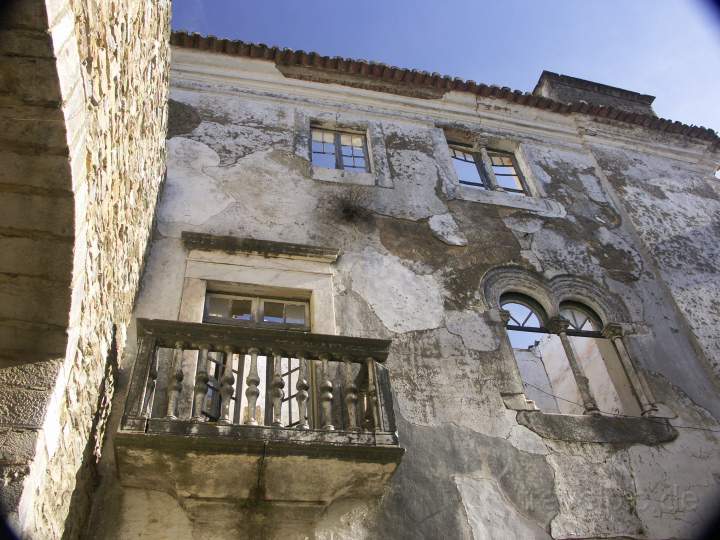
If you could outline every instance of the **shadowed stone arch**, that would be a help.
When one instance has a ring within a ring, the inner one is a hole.
[[[559,307],[561,303],[570,301],[585,305],[597,314],[603,325],[610,323],[630,323],[630,317],[628,311],[622,302],[613,294],[589,280],[571,275],[561,275],[548,280],[535,272],[514,266],[504,266],[490,269],[483,278],[481,287],[486,309],[500,309],[500,297],[507,293],[516,293],[528,296],[540,304],[549,318],[557,317],[560,311]]]
[[[562,275],[551,278],[549,285],[557,310],[555,314],[559,313],[559,305],[564,302],[573,302],[585,305],[596,313],[604,326],[610,323],[626,323],[631,321],[626,307],[616,296],[589,280],[568,275]]]
[[[556,304],[553,298],[553,292],[542,277],[535,273],[519,267],[509,266],[505,266],[490,269],[482,279],[482,291],[486,309],[501,309],[500,299],[503,294],[510,293],[515,293],[527,296],[536,301],[544,310],[548,317],[552,317],[558,312]]]

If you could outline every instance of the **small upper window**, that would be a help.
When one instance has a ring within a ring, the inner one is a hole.
[[[459,146],[450,146],[450,151],[454,167],[461,185],[462,184],[485,188],[486,185],[479,168],[475,155],[469,149]]]
[[[312,128],[312,141],[311,156],[313,165],[325,168],[365,172],[369,171],[366,137],[362,134],[317,128]]]
[[[204,321],[228,324],[253,324],[287,328],[309,329],[309,302],[303,301],[256,297],[247,297],[218,293],[208,293],[206,299]]]
[[[460,184],[490,190],[510,192],[525,195],[530,193],[521,172],[514,154],[509,152],[484,148],[475,149],[466,144],[448,141],[448,145],[454,169]]]
[[[522,178],[519,173],[514,155],[511,153],[488,150],[488,155],[498,189],[518,193],[526,193]]]

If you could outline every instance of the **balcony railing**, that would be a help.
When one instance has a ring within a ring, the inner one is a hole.
[[[380,365],[387,359],[390,341],[222,325],[138,319],[138,354],[133,370],[120,432],[230,437],[249,441],[324,442],[337,445],[384,446],[399,449],[392,408],[392,399],[387,371]]]

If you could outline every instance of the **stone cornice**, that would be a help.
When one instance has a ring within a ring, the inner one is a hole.
[[[170,44],[179,47],[273,62],[279,69],[290,68],[288,76],[298,78],[363,88],[371,90],[432,99],[436,99],[451,91],[459,91],[561,114],[578,113],[644,127],[650,129],[716,143],[720,142],[718,135],[711,129],[686,124],[645,114],[626,112],[616,108],[585,103],[564,103],[529,93],[428,72],[394,67],[380,63],[326,56],[315,53],[244,42],[181,32],[173,32]]]
[[[299,244],[236,237],[232,236],[222,236],[186,231],[182,231],[182,240],[186,249],[190,250],[213,251],[222,251],[228,253],[240,253],[270,257],[281,257],[308,260],[331,263],[336,261],[339,255],[339,250],[335,248],[329,248]]]
[[[210,56],[205,51],[189,49],[175,49],[171,70],[172,87],[179,90],[199,91],[228,96],[246,95],[259,100],[285,102],[330,109],[352,106],[368,118],[392,118],[428,126],[458,123],[469,129],[480,129],[487,132],[507,133],[510,128],[519,136],[574,148],[582,147],[584,129],[592,127],[597,134],[610,130],[623,135],[602,141],[607,144],[640,148],[647,152],[694,163],[704,160],[713,163],[712,156],[720,145],[705,141],[656,132],[656,138],[666,139],[655,141],[643,128],[605,119],[601,125],[599,120],[587,115],[560,115],[512,104],[500,109],[493,104],[495,100],[461,92],[446,93],[442,99],[427,99],[328,84],[321,86],[309,81],[284,77],[273,64],[242,57],[215,54]]]

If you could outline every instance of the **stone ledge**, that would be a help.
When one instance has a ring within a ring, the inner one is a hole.
[[[552,199],[534,197],[501,191],[469,187],[461,184],[453,198],[469,201],[524,210],[532,212],[545,217],[551,217],[564,218],[566,215],[566,210],[562,204]]]
[[[181,236],[185,248],[189,250],[214,251],[222,251],[228,253],[241,253],[259,255],[266,257],[279,257],[303,259],[331,263],[336,261],[339,255],[339,250],[335,248],[329,248],[307,245],[236,237],[232,236],[219,236],[187,231],[183,231]]]
[[[582,416],[544,413],[540,411],[518,411],[517,416],[517,422],[544,438],[569,442],[590,443],[640,444],[653,446],[672,441],[677,437],[678,433],[666,419],[634,417]]]
[[[122,430],[117,432],[115,442],[117,447],[151,448],[168,451],[174,450],[183,453],[191,451],[284,456],[295,456],[381,463],[399,463],[405,450],[398,445],[395,434],[384,432],[362,432],[306,430],[239,425],[219,425],[215,423],[160,419],[149,419],[144,433]]]

